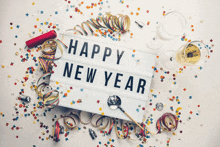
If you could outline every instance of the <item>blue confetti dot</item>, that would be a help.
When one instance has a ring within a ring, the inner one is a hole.
[[[26,16],[29,16],[28,12],[27,14],[26,12]]]

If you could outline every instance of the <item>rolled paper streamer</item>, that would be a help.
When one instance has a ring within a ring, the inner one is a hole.
[[[59,140],[60,129],[60,125],[58,121],[58,119],[55,123],[54,128],[53,134],[55,135],[53,135],[56,142],[60,141]]]
[[[27,41],[26,42],[26,46],[29,48],[31,48],[44,43],[45,41],[49,39],[53,39],[57,37],[57,35],[55,31],[53,30],[50,31],[39,36],[34,38]]]

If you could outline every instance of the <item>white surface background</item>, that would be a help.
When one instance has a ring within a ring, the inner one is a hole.
[[[65,109],[59,108],[47,113],[47,117],[43,117],[39,116],[40,121],[49,126],[50,134],[42,135],[46,130],[40,127],[39,123],[33,124],[34,119],[32,116],[28,117],[21,117],[20,114],[24,114],[23,109],[18,109],[19,113],[19,117],[18,121],[11,120],[16,116],[14,108],[15,103],[21,103],[16,99],[21,89],[25,89],[25,95],[31,96],[32,100],[28,112],[33,111],[32,104],[37,101],[37,96],[29,87],[31,82],[41,75],[39,71],[39,66],[35,68],[33,60],[29,59],[29,61],[24,63],[20,61],[20,55],[26,55],[26,50],[19,51],[19,48],[23,48],[26,40],[41,34],[40,29],[45,32],[48,30],[47,25],[40,27],[40,24],[46,21],[59,24],[60,33],[90,18],[90,12],[94,13],[93,17],[98,15],[99,12],[103,12],[110,11],[114,14],[121,13],[131,16],[131,32],[134,34],[131,40],[129,33],[122,35],[122,43],[132,42],[134,48],[145,47],[147,36],[155,27],[156,22],[162,17],[163,10],[168,12],[172,10],[176,10],[182,13],[186,18],[188,23],[186,31],[187,38],[193,40],[202,40],[210,45],[214,43],[213,52],[209,61],[204,65],[202,70],[196,70],[184,69],[183,73],[177,75],[177,86],[172,85],[172,74],[166,75],[161,71],[155,73],[155,77],[151,88],[158,98],[148,97],[152,99],[153,107],[147,104],[146,109],[146,116],[153,114],[153,124],[149,126],[154,132],[156,119],[165,112],[171,112],[169,107],[174,106],[173,114],[178,106],[182,107],[180,119],[184,122],[179,125],[175,135],[168,133],[164,133],[151,137],[144,146],[166,146],[166,141],[171,137],[170,146],[174,147],[178,146],[185,147],[185,146],[196,147],[204,146],[205,147],[220,146],[219,138],[220,136],[219,129],[219,85],[220,81],[219,74],[220,63],[219,52],[219,36],[220,31],[219,26],[219,10],[220,2],[217,0],[210,1],[206,0],[200,1],[192,0],[178,1],[174,0],[158,1],[125,1],[123,5],[118,1],[109,1],[108,5],[104,0],[103,10],[99,11],[99,6],[93,9],[86,10],[85,6],[93,2],[97,3],[98,1],[85,2],[79,9],[85,13],[82,16],[71,9],[67,12],[68,3],[65,1],[53,0],[55,1],[33,1],[26,0],[20,1],[10,0],[6,1],[0,0],[0,39],[2,42],[0,45],[0,63],[6,67],[1,69],[0,106],[0,112],[4,113],[4,117],[0,116],[0,146],[62,146],[80,146],[78,147],[97,146],[101,140],[101,147],[111,138],[116,140],[110,143],[117,147],[122,146],[137,146],[142,142],[137,142],[125,140],[117,140],[114,130],[110,136],[102,137],[98,130],[94,128],[99,136],[96,140],[92,141],[88,133],[89,124],[84,130],[81,124],[81,131],[70,131],[69,140],[65,141],[64,136],[61,136],[61,140],[58,144],[50,140],[41,140],[37,138],[40,136],[44,137],[51,134],[53,122],[50,120],[56,115],[64,114]],[[26,68],[32,66],[37,70],[33,78],[31,75],[24,88],[21,82],[25,74]],[[162,50],[177,48],[184,43],[178,38],[163,44]],[[164,110],[160,112],[152,110],[158,100],[167,105]],[[178,95],[181,103],[179,106],[176,102],[170,102],[167,98]],[[140,20],[145,23],[144,29],[140,30],[134,22],[136,20]],[[10,130],[13,125],[23,127],[23,129],[17,130]],[[165,75],[165,81],[161,84],[159,76]],[[71,1],[71,4],[77,5],[82,1]],[[194,25],[195,32],[190,31],[190,25]],[[38,57],[40,53],[33,52],[34,56]],[[37,112],[40,116],[44,111],[38,110]],[[137,12],[141,13],[138,17],[134,14]],[[19,52],[19,57],[15,56],[15,52]],[[147,21],[150,21],[150,26],[146,25]],[[11,21],[13,29],[9,29]],[[11,62],[15,62],[13,66],[9,66]],[[193,119],[187,121],[188,116]],[[15,27],[20,24],[20,29]],[[55,15],[55,11],[58,11],[58,15]],[[160,64],[156,67],[160,70]],[[140,7],[140,12],[136,9]],[[146,14],[146,10],[151,11]],[[40,11],[45,11],[41,15]],[[73,15],[71,20],[69,15]],[[39,26],[34,29],[34,25]],[[6,77],[11,74],[11,78]],[[172,93],[167,92],[172,89]],[[200,109],[196,105],[201,105]],[[193,114],[188,113],[193,110]],[[181,129],[184,133],[179,133]],[[24,14],[29,13],[28,17]],[[208,40],[213,39],[212,43]],[[197,74],[198,78],[193,77]],[[15,81],[19,84],[14,85]],[[184,87],[188,90],[183,91]],[[190,94],[193,98],[189,99]],[[195,113],[200,112],[198,116]],[[31,3],[35,2],[35,6]],[[129,8],[125,7],[129,4]],[[134,15],[130,15],[132,11]],[[39,17],[39,21],[35,20]],[[203,19],[203,23],[199,22]],[[18,38],[14,37],[18,34]],[[9,126],[5,125],[9,122]]]

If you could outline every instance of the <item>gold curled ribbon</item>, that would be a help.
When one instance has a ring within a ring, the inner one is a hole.
[[[130,20],[129,16],[120,14],[116,15],[112,15],[109,13],[104,14],[106,15],[99,16],[96,18],[91,18],[91,19],[81,23],[81,25],[76,25],[73,29],[69,29],[66,31],[71,31],[71,30],[79,33],[82,35],[88,35],[88,30],[92,33],[90,34],[94,34],[94,29],[98,30],[99,29],[103,28],[104,29],[108,29],[108,32],[112,33],[116,32],[120,32],[123,33],[129,31],[130,27]]]
[[[44,74],[39,78],[37,82],[37,86],[35,86],[35,90],[40,99],[44,100],[43,101],[43,106],[45,106],[49,109],[52,109],[56,107],[57,105],[58,107],[59,101],[59,91],[55,90],[54,91],[50,85],[49,87],[49,82],[42,82],[40,83],[41,80],[51,75],[51,73],[47,73],[45,74]]]
[[[44,73],[46,73],[51,72],[52,68],[52,65],[53,61],[59,60],[63,55],[63,47],[66,48],[68,47],[58,39],[54,40],[56,39],[48,39],[50,40],[46,40],[42,45],[42,56],[38,58],[40,64],[43,69]],[[61,53],[60,57],[54,58],[55,56],[55,54],[58,46],[59,50],[60,48]],[[47,50],[49,51],[46,51]]]

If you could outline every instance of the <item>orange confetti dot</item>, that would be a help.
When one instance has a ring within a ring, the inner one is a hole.
[[[93,8],[93,6],[90,7]]]
[[[130,33],[130,35],[133,35],[133,33]]]
[[[154,69],[154,66],[152,66],[152,69]]]
[[[191,30],[194,31],[194,29]]]
[[[153,108],[153,111],[156,111],[156,108]]]
[[[192,24],[191,27],[194,27]]]
[[[133,12],[129,13],[132,15],[133,15]]]
[[[96,2],[94,5],[95,6],[97,6]]]
[[[93,13],[90,14],[93,15]]]
[[[157,73],[158,73],[158,70],[154,71]]]
[[[34,28],[37,28],[37,25],[34,25]]]
[[[139,10],[140,10],[140,8],[136,9]]]
[[[194,112],[190,111],[190,115],[191,114]]]
[[[51,26],[52,26],[52,23],[48,24]]]
[[[83,12],[80,12],[80,14],[83,14]]]
[[[64,96],[67,96],[67,93],[65,93]]]
[[[84,2],[81,2],[82,5]]]
[[[135,50],[132,51],[135,52]]]
[[[159,58],[159,56],[155,56],[158,58]]]
[[[136,15],[139,15],[139,13],[136,13]]]

